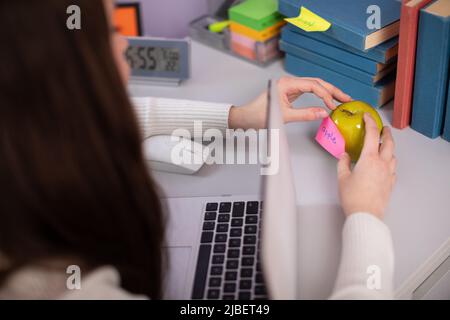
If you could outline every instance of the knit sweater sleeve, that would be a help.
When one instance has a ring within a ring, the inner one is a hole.
[[[161,98],[153,97],[147,97],[143,98],[131,98],[132,102],[138,121],[144,139],[156,135],[172,135],[176,129],[184,129],[189,131],[192,137],[201,137],[205,130],[214,128],[224,132],[228,127],[228,117],[230,109],[233,105],[229,104],[205,102],[199,101]]]
[[[334,290],[330,298],[333,299],[393,299],[393,293],[394,251],[390,232],[388,228],[382,221],[370,214],[366,213],[356,213],[349,216],[344,225],[342,235],[342,246],[341,259]]]

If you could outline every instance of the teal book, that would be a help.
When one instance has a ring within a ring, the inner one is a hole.
[[[362,100],[377,108],[381,107],[393,98],[395,89],[395,72],[378,83],[374,85],[369,85],[329,69],[293,55],[287,53],[285,60],[285,67],[286,71],[296,76],[303,77],[317,77],[331,83],[342,90],[356,100]]]
[[[446,140],[450,142],[450,82],[449,80],[448,89],[447,100],[447,104],[445,114],[445,120],[443,133],[442,137]]]
[[[321,33],[338,41],[346,44],[361,51],[367,50],[377,46],[386,41],[399,35],[399,23],[401,8],[401,0],[279,0],[278,9],[280,13],[288,17],[297,17],[302,6],[306,8],[331,23],[331,27],[328,30]],[[373,25],[374,17],[379,23],[379,28]]]
[[[347,76],[356,80],[367,84],[372,85],[380,81],[395,70],[396,65],[393,64],[379,72],[375,74],[369,73],[356,68],[348,64],[345,64],[330,58],[323,56],[312,51],[307,50],[297,46],[284,40],[280,40],[280,49],[285,52],[296,56],[337,72]]]
[[[336,59],[346,63],[350,62],[360,69],[370,72],[378,71],[384,65],[391,63],[397,59],[399,38],[395,37],[367,51],[360,51],[322,34],[321,32],[306,32],[288,23],[282,30],[282,36],[289,41],[312,51],[315,51],[323,55],[336,57]]]
[[[449,65],[450,53],[450,0],[438,0],[420,10],[417,47],[415,77],[412,112],[411,128],[430,138],[436,138],[442,134],[445,110],[448,92]]]

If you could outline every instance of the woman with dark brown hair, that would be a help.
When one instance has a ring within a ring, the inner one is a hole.
[[[227,105],[180,101],[175,109],[167,105],[171,100],[154,99],[148,112],[149,118],[137,118],[125,89],[129,71],[123,55],[128,43],[117,33],[111,21],[113,0],[54,0],[36,1],[0,1],[0,36],[4,45],[0,51],[0,298],[16,299],[31,298],[162,298],[165,263],[162,247],[164,240],[164,218],[156,189],[143,159],[141,148],[142,135],[170,133],[173,128],[184,127],[191,129],[193,118],[204,121],[204,128],[260,128],[264,126],[266,114],[264,95],[244,107],[237,108]],[[333,99],[348,102],[351,98],[321,79],[282,78],[278,85],[285,121],[317,120],[327,116],[327,112],[319,107],[296,109],[290,103],[306,91],[320,96],[329,108],[334,108]],[[358,205],[352,207],[343,198],[343,204],[353,213],[358,209],[381,217],[391,188],[389,167],[380,161],[378,176],[380,189],[358,198]],[[79,266],[83,273],[83,290],[68,291],[66,268],[72,265]],[[82,30],[68,30],[66,9],[74,3],[82,9]],[[347,188],[354,187],[347,167],[348,157],[344,156],[340,166],[347,179],[341,183]],[[354,181],[365,180],[358,176]]]

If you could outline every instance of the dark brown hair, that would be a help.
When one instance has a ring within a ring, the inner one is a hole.
[[[78,263],[89,270],[105,265],[113,265],[121,273],[123,287],[131,292],[145,294],[152,298],[161,298],[163,221],[159,199],[143,159],[137,122],[113,58],[110,40],[110,29],[102,0],[49,0],[41,1],[15,0],[0,2],[0,38],[2,42],[0,53],[0,252],[11,264],[0,272],[2,280],[19,268],[58,258],[71,257],[69,263]],[[67,6],[77,4],[82,11],[82,30],[72,30],[66,28]]]

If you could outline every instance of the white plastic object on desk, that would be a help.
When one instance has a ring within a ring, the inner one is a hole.
[[[210,149],[202,144],[188,139],[166,135],[158,135],[147,138],[143,143],[143,152],[145,160],[149,163],[151,170],[160,171],[188,175],[196,173],[205,163],[209,157],[210,153]],[[180,161],[180,155],[183,155],[183,159],[190,159],[187,161]]]

